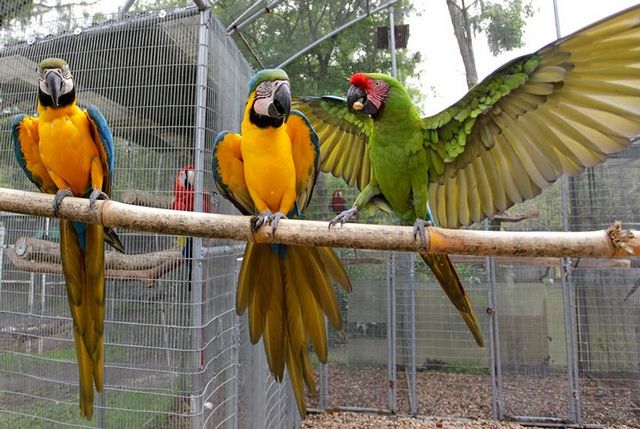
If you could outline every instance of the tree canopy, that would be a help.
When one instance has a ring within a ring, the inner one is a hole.
[[[366,3],[360,0],[329,0],[321,2],[310,0],[284,0],[271,14],[260,18],[241,30],[241,35],[234,36],[241,49],[256,68],[276,66],[319,38],[367,12]],[[285,67],[291,79],[294,93],[307,95],[334,94],[344,94],[347,78],[356,71],[379,71],[391,73],[391,57],[389,51],[376,49],[374,44],[376,27],[389,25],[388,11],[384,10],[378,14],[372,15],[324,42]],[[227,25],[245,9],[251,5],[252,1],[220,0],[214,6],[216,12]],[[416,53],[412,54],[403,49],[397,49],[398,74],[401,81],[414,74],[420,56]],[[397,23],[411,10],[411,1],[400,1],[396,7]],[[371,9],[382,3],[373,1],[368,5]],[[243,38],[248,42],[255,54],[250,52]]]

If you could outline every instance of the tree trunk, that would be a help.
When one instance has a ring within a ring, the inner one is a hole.
[[[468,16],[468,11],[463,0],[460,7],[455,0],[446,0],[449,11],[454,32],[465,69],[467,83],[468,89],[476,84],[478,80],[472,41],[472,33]]]

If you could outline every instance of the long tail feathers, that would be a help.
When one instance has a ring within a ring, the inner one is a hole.
[[[86,243],[84,253],[80,246],[79,237],[71,221],[61,219],[61,239],[60,244],[62,264],[65,278],[70,311],[73,319],[73,328],[79,372],[79,382],[80,388],[79,401],[81,415],[90,421],[92,417],[93,409],[94,384],[97,391],[102,391],[103,387],[104,348],[103,340],[105,299],[104,278],[104,233],[101,225],[87,225],[84,239]]]
[[[352,289],[346,271],[331,249],[296,246],[288,246],[284,252],[275,253],[269,245],[248,242],[238,281],[236,309],[239,314],[249,308],[249,328],[251,341],[256,344],[262,336],[269,367],[276,380],[282,380],[285,366],[289,374],[300,415],[305,417],[304,384],[312,393],[317,391],[307,347],[312,344],[320,362],[326,362],[328,351],[327,337],[324,319],[325,314],[335,329],[341,329],[341,321],[338,304],[332,288],[332,281],[339,283],[347,292]]]
[[[480,347],[484,347],[484,343],[479,323],[472,306],[470,298],[466,293],[451,261],[446,254],[421,254],[423,259],[431,269],[438,281],[440,285],[460,314],[470,330],[476,342]]]

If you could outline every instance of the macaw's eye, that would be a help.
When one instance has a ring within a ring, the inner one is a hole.
[[[380,86],[380,81],[375,81],[375,86],[378,87]]]
[[[268,96],[271,92],[272,82],[268,81],[266,81],[259,84],[256,89],[256,97],[259,98]]]
[[[64,67],[62,70],[62,76],[67,79],[72,77],[72,75],[70,69],[68,67]]]

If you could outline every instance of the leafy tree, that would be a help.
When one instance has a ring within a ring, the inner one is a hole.
[[[0,26],[4,25],[10,21],[15,18],[19,18],[27,16],[33,8],[33,0],[6,0],[0,3]]]
[[[492,53],[496,55],[504,51],[508,51],[523,45],[522,39],[524,24],[524,19],[533,16],[533,10],[530,3],[523,3],[523,0],[506,0],[506,4],[502,3],[479,0],[470,1],[466,0],[446,0],[458,45],[465,69],[467,84],[470,89],[478,80],[473,49],[473,37],[475,32],[484,31],[487,35],[489,47]]]
[[[1,0],[0,5],[0,47],[4,44],[20,41],[24,41],[27,35],[38,34],[54,34],[70,30],[84,20],[86,23],[95,22],[104,19],[103,13],[95,12],[90,8],[100,0]],[[43,25],[46,21],[50,23],[55,22],[55,26]]]
[[[522,40],[525,23],[524,19],[533,16],[533,9],[530,3],[523,4],[522,0],[512,0],[506,5],[499,3],[493,3],[481,2],[480,7],[481,11],[480,15],[475,17],[474,26],[487,34],[489,48],[493,55],[497,55],[505,51],[507,51],[523,46]]]
[[[314,41],[366,12],[362,0],[330,0],[322,2],[311,0],[285,0],[268,16],[264,16],[241,30],[241,35],[234,36],[238,44],[256,68],[276,66]],[[333,93],[344,94],[347,79],[355,71],[373,71],[390,72],[391,58],[388,50],[377,50],[374,45],[376,26],[388,26],[388,13],[384,11],[367,18],[324,42],[285,67],[291,79],[294,93],[313,95]],[[238,3],[249,8],[251,1],[219,0],[215,6],[215,11],[227,25],[244,10]],[[419,54],[409,54],[406,50],[397,49],[398,72],[400,80],[413,75],[420,58]],[[411,10],[411,1],[402,1],[396,8],[399,17]],[[255,55],[250,52],[243,39],[247,41]]]

